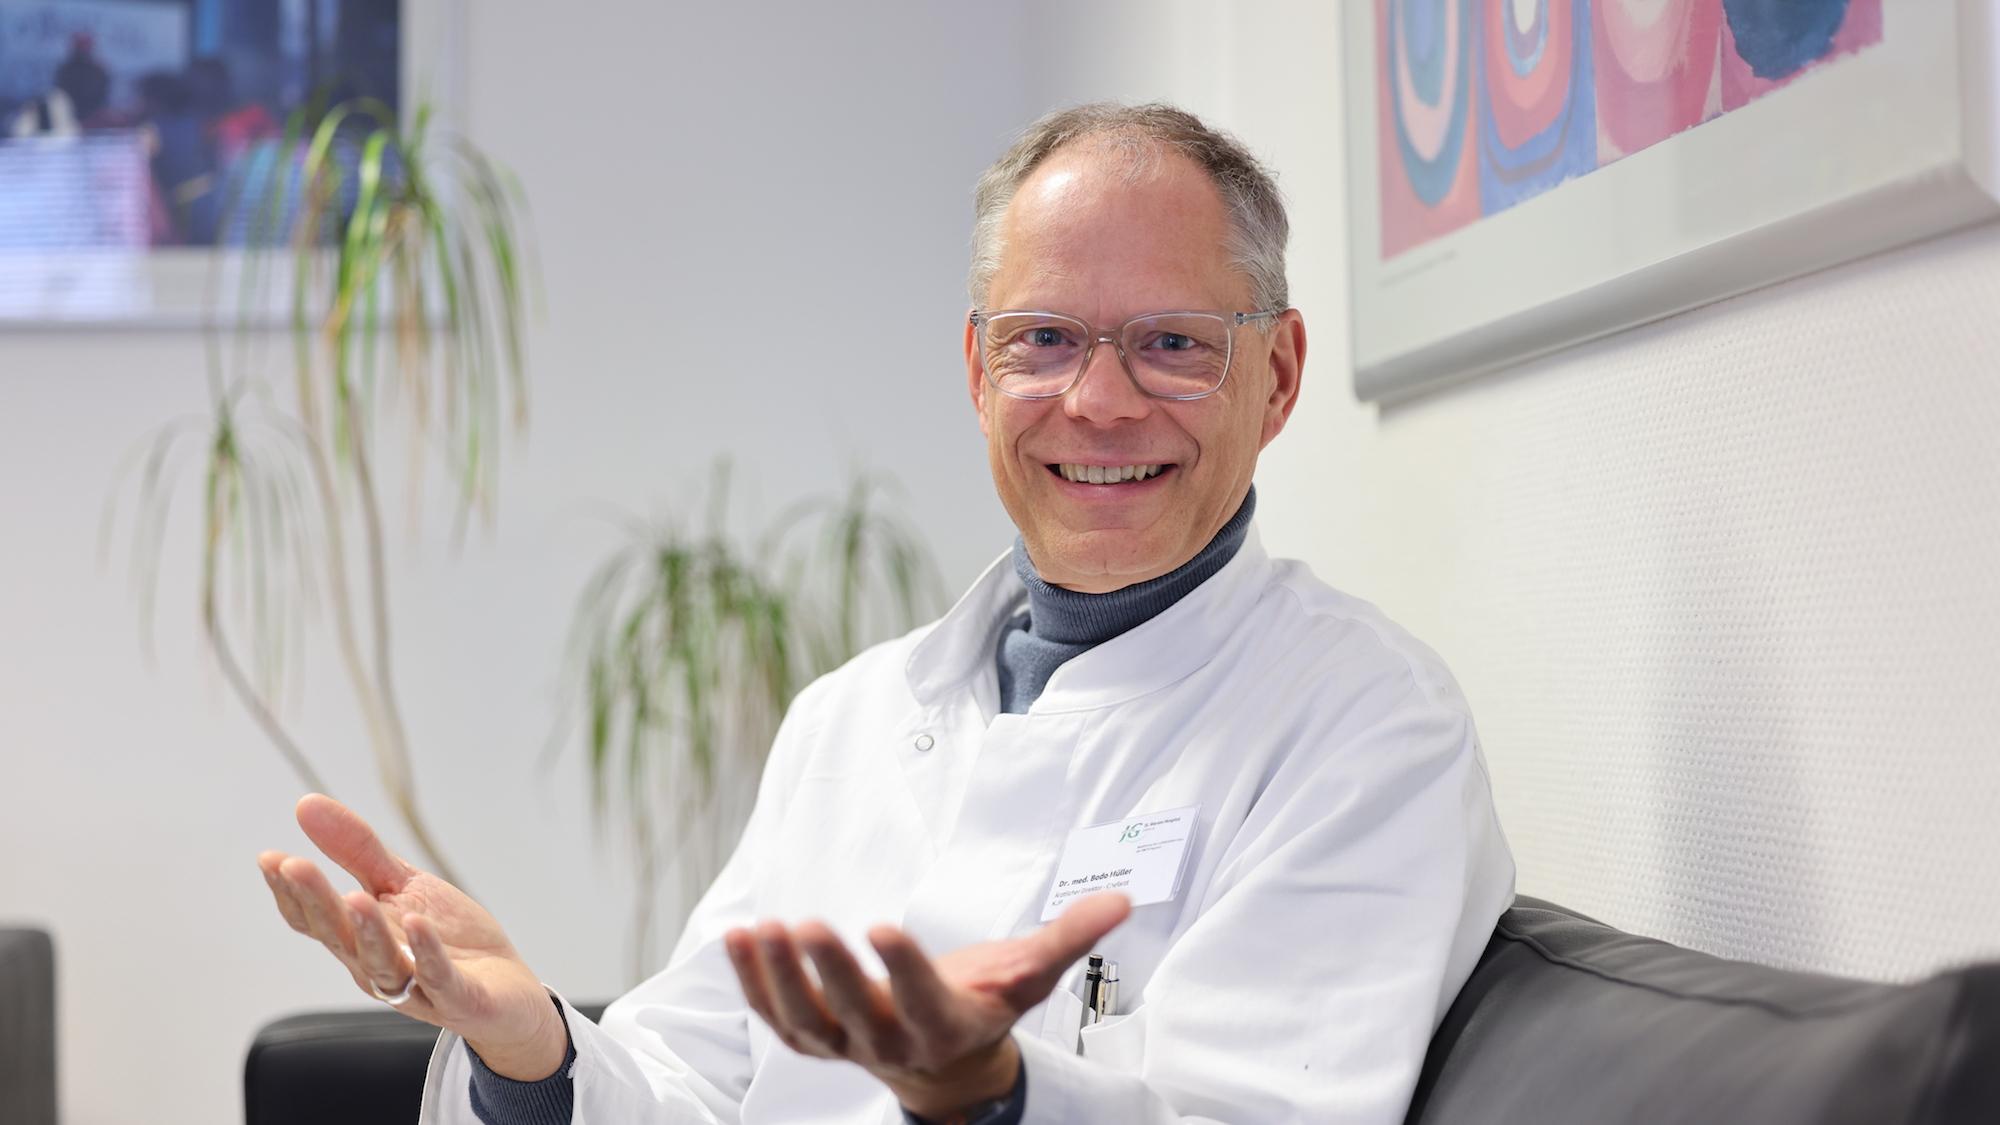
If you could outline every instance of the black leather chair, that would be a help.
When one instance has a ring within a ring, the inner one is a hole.
[[[429,1057],[439,1030],[380,1007],[365,1010],[314,1012],[282,1018],[258,1030],[244,1066],[246,1125],[338,1125],[416,1120]],[[592,1021],[600,1017],[604,1005],[575,1005]]]
[[[1979,964],[1908,985],[1865,982],[1726,960],[1627,934],[1541,900],[1523,897],[1502,918],[1481,960],[1433,1038],[1407,1120],[1414,1125],[1472,1122],[1532,1122],[1542,1125],[1745,1123],[1768,1125],[2000,1123],[2000,963]]]
[[[57,1125],[57,1095],[54,950],[52,938],[44,929],[0,929],[0,1121],[12,1125]]]
[[[1543,901],[1524,897],[1502,918],[1481,960],[1433,1039],[1407,1120],[1413,1125],[1532,1123],[1536,1125],[1894,1123],[1898,1125],[2000,1124],[2000,963],[1978,965],[1907,985],[1864,982],[1724,960],[1621,932]],[[247,1125],[283,1125],[414,1120],[434,1030],[383,1010],[294,1016],[266,1026],[250,1049],[245,1075]]]

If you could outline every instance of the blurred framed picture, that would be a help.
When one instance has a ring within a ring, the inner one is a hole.
[[[1344,20],[1352,335],[1356,393],[1364,400],[1393,400],[1780,280],[1997,215],[2000,21],[1990,0],[1356,0]]]
[[[460,99],[460,0],[0,0],[0,326],[14,328],[77,325],[195,326],[204,322],[218,286],[228,284],[233,262],[283,229],[282,200],[298,191],[306,141],[286,132],[299,109],[365,97],[404,117],[421,101],[448,123]]]

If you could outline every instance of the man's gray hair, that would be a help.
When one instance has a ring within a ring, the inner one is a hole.
[[[1002,251],[1001,234],[1005,213],[1021,184],[1057,149],[1085,139],[1128,159],[1128,175],[1147,175],[1162,150],[1180,153],[1205,170],[1219,191],[1230,221],[1229,251],[1235,266],[1249,278],[1254,306],[1250,311],[1282,310],[1290,306],[1284,258],[1290,229],[1283,200],[1271,174],[1235,137],[1209,127],[1194,115],[1161,102],[1135,106],[1100,101],[1051,112],[1027,128],[977,182],[969,292],[975,308],[984,303]]]

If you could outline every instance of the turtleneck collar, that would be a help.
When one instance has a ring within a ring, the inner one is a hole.
[[[1206,581],[1230,561],[1245,540],[1255,508],[1255,491],[1252,485],[1237,512],[1196,556],[1166,575],[1101,594],[1082,593],[1047,584],[1035,570],[1023,540],[1017,537],[1012,556],[1014,568],[1028,595],[1028,610],[1003,632],[996,647],[1001,709],[1009,713],[1025,712],[1061,663],[1156,616]]]
[[[1234,555],[1245,538],[1255,507],[1256,493],[1253,484],[1239,508],[1200,552],[1170,573],[1106,593],[1081,593],[1052,585],[1041,578],[1032,563],[1024,541],[1017,536],[1013,552],[1013,565],[1028,594],[1031,635],[1061,644],[1094,645],[1130,629],[1167,608],[1219,570]]]

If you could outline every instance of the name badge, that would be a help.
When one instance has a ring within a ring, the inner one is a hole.
[[[1178,895],[1199,812],[1198,805],[1077,828],[1069,834],[1040,920],[1051,921],[1075,898],[1100,891],[1117,890],[1127,895],[1135,907],[1171,900]]]

